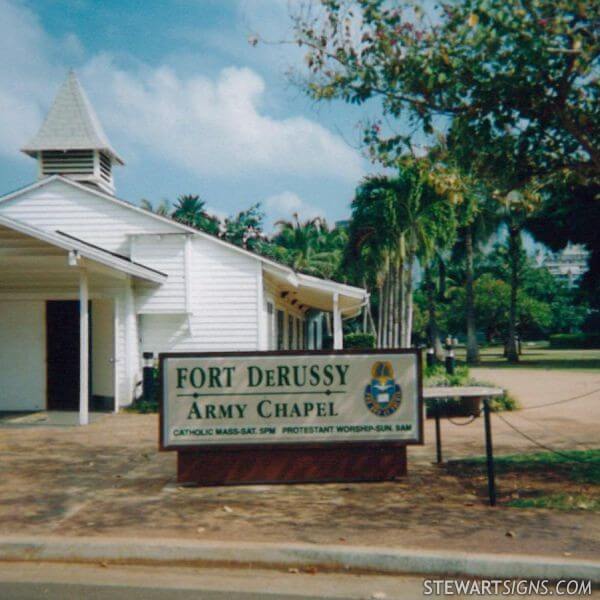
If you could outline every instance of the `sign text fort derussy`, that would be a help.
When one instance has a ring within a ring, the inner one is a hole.
[[[420,385],[417,353],[411,352],[379,352],[370,353],[282,354],[162,355],[161,360],[161,375],[163,388],[161,436],[164,447],[198,446],[220,444],[318,442],[329,441],[402,441],[410,443],[420,442]]]

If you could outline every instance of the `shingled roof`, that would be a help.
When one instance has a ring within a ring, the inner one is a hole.
[[[33,138],[21,151],[35,157],[37,152],[52,150],[101,150],[111,155],[119,164],[125,164],[111,145],[89,100],[73,71],[71,71],[60,89],[48,114],[39,131]]]

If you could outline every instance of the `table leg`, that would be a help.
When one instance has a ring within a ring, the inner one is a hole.
[[[436,439],[436,446],[437,464],[442,464],[443,461],[442,456],[441,433],[440,412],[440,406],[439,399],[435,399],[435,417]]]

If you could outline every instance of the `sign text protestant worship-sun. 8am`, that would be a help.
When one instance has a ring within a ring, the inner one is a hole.
[[[165,354],[160,357],[162,393],[161,420],[161,444],[164,449],[216,445],[386,441],[416,443],[421,441],[421,401],[420,370],[417,353],[412,351],[378,351],[357,353],[340,351],[328,353],[295,353],[181,354]]]

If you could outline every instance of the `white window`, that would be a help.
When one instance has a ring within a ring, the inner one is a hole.
[[[267,312],[267,348],[270,350],[274,350],[276,341],[275,338],[275,321],[274,306],[272,302],[267,302],[266,306]]]
[[[277,350],[284,350],[285,336],[284,338],[285,316],[284,311],[278,309],[276,312],[276,330]]]
[[[288,315],[287,326],[287,349],[290,350],[294,349],[294,319],[292,315]]]

